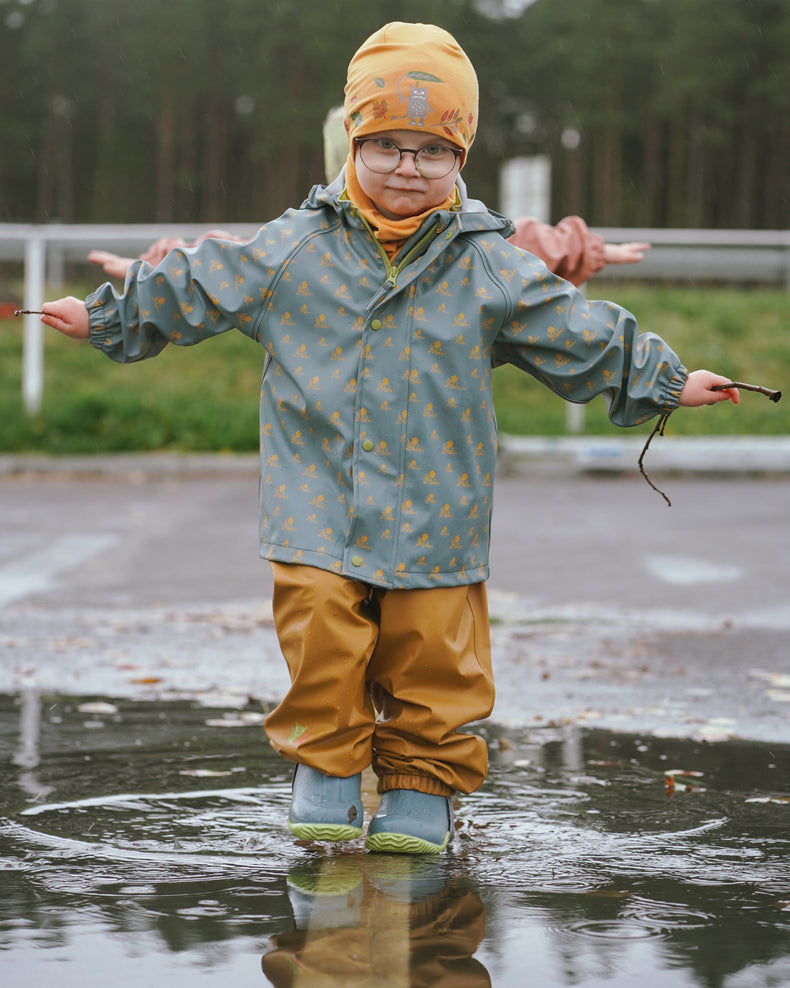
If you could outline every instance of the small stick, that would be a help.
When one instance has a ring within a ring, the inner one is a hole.
[[[13,316],[17,316],[25,314],[37,314],[41,315],[45,314],[42,310],[16,309]]]
[[[760,393],[767,396],[772,402],[778,402],[781,398],[783,392],[770,389],[764,387],[747,384],[740,382],[730,382],[719,385],[715,385],[710,388],[711,391],[719,391],[731,388],[735,388]]]
[[[647,483],[663,497],[669,507],[671,502],[667,495],[652,482],[644,468],[643,460],[653,438],[657,434],[663,436],[666,424],[671,413],[665,413],[659,417],[644,446],[638,461],[639,469]],[[709,390],[718,391],[733,388],[764,394],[773,402],[778,402],[781,398],[782,392],[758,386],[737,382],[728,382],[728,383],[712,386]]]
[[[655,485],[649,477],[643,465],[643,460],[653,438],[657,434],[663,436],[665,427],[671,413],[665,413],[660,416],[652,430],[643,448],[638,461],[639,468],[642,475],[649,485],[663,497],[669,507],[671,507],[671,502],[667,495]]]

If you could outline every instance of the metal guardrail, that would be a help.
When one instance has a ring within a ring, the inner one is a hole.
[[[724,283],[753,283],[780,286],[790,290],[790,231],[705,230],[629,228],[595,228],[606,242],[646,241],[653,245],[639,265],[620,265],[603,270],[595,278]],[[180,236],[188,240],[197,238],[207,230],[209,224],[134,224],[122,225],[0,224],[0,261],[24,261],[23,308],[40,310],[48,284],[56,289],[63,281],[63,268],[66,260],[86,260],[89,249],[104,249],[134,257],[160,237]],[[26,408],[33,415],[40,409],[43,392],[43,328],[37,316],[24,316],[23,394]],[[221,224],[229,233],[253,237],[257,224]]]
[[[604,269],[595,278],[629,279],[645,281],[670,280],[691,283],[703,282],[720,283],[750,283],[780,286],[790,291],[790,230],[780,231],[607,228],[595,228],[607,243],[643,241],[653,245],[638,265],[619,265]]]

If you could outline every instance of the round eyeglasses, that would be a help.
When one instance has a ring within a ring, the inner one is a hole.
[[[453,170],[457,159],[463,155],[463,150],[438,144],[429,144],[418,149],[402,148],[387,138],[355,138],[355,142],[359,149],[360,157],[365,166],[371,171],[380,174],[392,173],[399,165],[403,154],[408,153],[412,155],[416,169],[422,177],[430,179],[443,178]]]

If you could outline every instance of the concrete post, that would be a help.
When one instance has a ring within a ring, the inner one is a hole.
[[[38,315],[24,315],[23,357],[23,397],[27,412],[32,415],[37,414],[41,408],[43,392],[43,366],[44,328]],[[43,238],[33,235],[25,243],[25,268],[24,309],[40,310],[44,298],[45,284],[45,258],[46,244]]]

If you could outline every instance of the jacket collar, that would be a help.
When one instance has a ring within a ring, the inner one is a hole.
[[[504,237],[509,237],[515,232],[515,228],[510,220],[486,207],[484,203],[468,196],[467,189],[463,179],[459,176],[456,181],[461,201],[461,211],[437,211],[436,216],[441,218],[442,229],[456,225],[459,232],[487,231],[498,231]],[[350,201],[341,198],[345,185],[345,167],[336,179],[329,186],[317,185],[313,187],[303,206],[308,208],[329,207],[340,213],[348,214],[353,207]],[[432,215],[425,223],[435,222]]]

